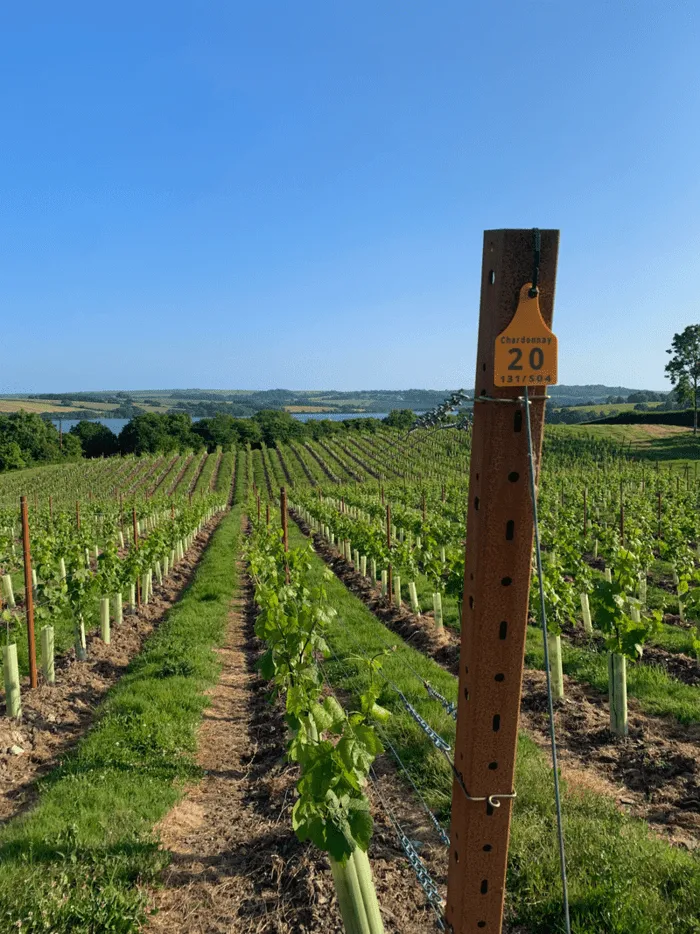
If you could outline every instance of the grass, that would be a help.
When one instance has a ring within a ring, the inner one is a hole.
[[[587,424],[583,425],[558,425],[552,426],[560,437],[566,436],[599,440],[608,440],[624,445],[631,445],[631,454],[646,459],[675,462],[682,467],[688,462],[694,464],[700,457],[700,435],[697,440],[693,436],[692,429],[679,426],[657,424],[615,425],[604,425]]]
[[[627,696],[636,698],[642,710],[648,714],[673,717],[683,724],[700,723],[700,689],[677,680],[666,673],[659,665],[628,664],[627,677]],[[562,639],[562,659],[564,672],[580,682],[589,684],[604,694],[608,691],[607,653],[572,645]],[[525,661],[528,666],[544,670],[544,660],[541,629],[530,625],[527,634]]]
[[[690,853],[673,848],[651,835],[644,823],[621,814],[610,799],[564,785],[564,808],[573,932],[579,934],[656,934],[660,931],[687,934],[700,933],[700,861]],[[547,760],[527,737],[520,735],[516,781],[518,797],[514,808],[508,878],[508,907],[514,923],[524,924],[529,934],[556,934],[563,931],[551,772]],[[332,627],[329,641],[342,663],[331,660],[326,667],[333,682],[339,689],[354,692],[368,677],[358,655],[358,643],[368,655],[381,651],[387,639],[399,648],[385,660],[384,672],[449,743],[454,743],[454,722],[436,702],[429,700],[410,664],[449,700],[456,700],[456,679],[385,628],[361,602],[334,576],[327,584],[330,600],[339,613],[339,622]],[[396,693],[388,687],[382,700],[393,712],[386,730],[429,804],[445,817],[452,792],[448,765],[401,705]],[[313,560],[312,576],[319,581],[326,567],[318,557]],[[306,540],[294,525],[290,529],[290,545],[300,545]]]
[[[153,884],[166,859],[153,833],[154,826],[180,797],[184,783],[198,776],[195,760],[196,732],[205,703],[203,691],[215,681],[219,670],[213,648],[222,642],[230,600],[237,587],[234,559],[240,545],[241,508],[235,508],[221,523],[203,557],[190,587],[100,707],[96,725],[75,750],[41,784],[37,806],[27,815],[12,821],[0,831],[0,930],[56,934],[110,932],[122,934],[139,931],[147,915],[143,886]]]

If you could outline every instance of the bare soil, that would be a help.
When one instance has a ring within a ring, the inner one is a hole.
[[[88,660],[76,661],[74,649],[55,659],[56,686],[42,684],[35,690],[30,690],[28,678],[22,679],[22,716],[17,720],[0,718],[0,820],[7,820],[29,807],[36,798],[36,780],[49,771],[84,734],[93,722],[96,708],[105,694],[119,679],[133,658],[139,654],[146,639],[160,624],[168,611],[179,599],[191,580],[197,565],[219,520],[217,516],[198,534],[191,548],[160,587],[154,583],[154,597],[133,616],[125,607],[122,626],[111,625],[111,645],[105,645],[96,631],[87,636]]]

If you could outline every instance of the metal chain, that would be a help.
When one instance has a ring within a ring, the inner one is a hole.
[[[445,930],[445,924],[443,919],[444,903],[436,884],[412,843],[403,830],[380,791],[376,774],[371,767],[370,773],[376,793],[395,830],[401,847],[412,868],[429,904],[436,914],[437,925],[440,930]]]
[[[413,707],[399,688],[392,684],[392,686],[401,699],[407,711],[410,715],[426,734],[430,739],[435,747],[442,752],[450,753],[451,747],[425,720]]]
[[[552,756],[557,826],[563,899],[564,917],[567,934],[571,934],[568,887],[562,817],[560,786],[559,781],[551,679],[546,612],[538,515],[531,427],[530,406],[528,387],[524,388],[524,403],[528,451],[530,492],[532,503],[535,539],[535,546],[542,624],[549,719],[549,727]],[[535,262],[539,263],[539,253],[537,253]]]
[[[428,805],[399,754],[384,730],[377,727],[383,743],[388,747],[419,799],[427,815],[434,826],[442,843],[448,847],[450,843],[449,838],[444,828]],[[343,663],[333,648],[329,645],[330,650],[338,664],[342,667],[346,674],[350,674],[349,670]],[[334,693],[324,665],[320,662],[320,667],[325,681],[332,693]]]
[[[445,925],[443,918],[444,908],[444,901],[440,895],[438,887],[407,835],[406,835],[381,792],[375,769],[370,765],[370,776],[376,794],[385,812],[397,835],[401,847],[412,868],[429,904],[436,916],[436,922],[439,929],[445,931]],[[438,830],[442,841],[445,842],[446,834],[432,813],[423,802]],[[337,698],[322,664],[320,664],[322,675],[333,696]],[[343,664],[332,648],[331,650],[339,665]],[[402,763],[403,770],[408,773]],[[448,837],[445,845],[449,845]]]
[[[429,682],[423,681],[424,685],[427,692],[431,697],[439,702],[444,709],[455,721],[457,717],[457,706],[448,700],[431,686]]]

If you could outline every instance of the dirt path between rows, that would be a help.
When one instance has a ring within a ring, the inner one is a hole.
[[[557,704],[555,718],[562,773],[571,786],[604,794],[614,799],[622,810],[646,821],[654,831],[671,843],[692,850],[700,850],[700,724],[683,725],[672,719],[644,714],[634,697],[629,699],[630,736],[622,741],[610,733],[607,698],[593,688],[565,675],[565,699]],[[404,606],[398,608],[381,596],[380,590],[355,570],[335,549],[314,533],[314,548],[340,579],[388,629],[395,632],[414,648],[428,655],[454,675],[458,675],[459,655],[459,636],[450,630],[435,630],[431,613],[415,616]],[[521,727],[548,756],[549,742],[544,671],[525,669],[521,709]],[[292,514],[299,527],[307,537],[312,531],[299,517]]]
[[[36,781],[59,762],[93,724],[97,706],[107,692],[120,678],[133,658],[139,654],[146,639],[161,623],[169,610],[180,598],[192,579],[197,566],[220,519],[216,517],[203,528],[184,557],[160,586],[154,583],[154,598],[134,615],[125,610],[121,626],[112,624],[110,645],[104,644],[95,630],[87,635],[87,661],[77,661],[73,649],[55,659],[56,685],[41,684],[36,690],[29,690],[28,677],[22,680],[22,717],[18,720],[0,718],[0,821],[6,821],[30,807],[36,799]]]
[[[179,934],[343,934],[327,855],[297,840],[290,826],[298,770],[283,759],[287,733],[280,705],[268,702],[265,685],[253,667],[262,649],[254,634],[254,612],[249,584],[232,604],[225,645],[220,651],[222,673],[200,727],[198,760],[205,776],[165,818],[158,829],[163,844],[173,859],[164,874],[162,887],[152,896],[156,912],[148,927],[150,933]],[[370,853],[387,934],[420,934],[434,929],[434,917],[397,841],[395,832],[374,791],[371,798],[375,827]],[[379,792],[412,839],[421,841],[421,854],[442,887],[446,882],[447,853],[434,844],[432,830],[384,761],[377,764]]]

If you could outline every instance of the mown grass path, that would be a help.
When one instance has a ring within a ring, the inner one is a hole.
[[[108,931],[123,934],[139,930],[146,916],[145,885],[155,882],[165,860],[152,829],[181,796],[184,783],[199,776],[195,759],[196,733],[206,701],[204,693],[216,680],[220,668],[214,650],[224,636],[229,607],[238,585],[233,565],[241,543],[241,508],[236,506],[222,521],[202,559],[189,588],[101,706],[96,725],[68,758],[41,783],[38,804],[28,815],[9,823],[0,834],[0,930],[34,934]]]

